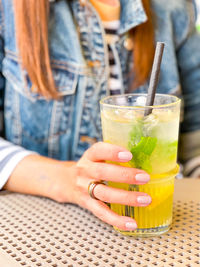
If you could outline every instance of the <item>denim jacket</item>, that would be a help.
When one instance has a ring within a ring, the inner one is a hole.
[[[20,66],[16,40],[14,14],[12,0],[0,0],[0,79],[1,103],[4,107],[5,139],[46,156],[62,160],[78,160],[85,150],[94,142],[101,139],[101,130],[99,100],[107,94],[107,84],[109,71],[107,47],[105,41],[105,33],[100,18],[90,2],[86,0],[86,5],[80,5],[79,0],[63,0],[51,1],[50,6],[49,31],[49,40],[51,63],[55,82],[59,92],[63,97],[59,100],[46,100],[38,94],[31,91],[31,82],[26,72]],[[181,132],[200,132],[200,37],[194,30],[195,12],[192,0],[151,0],[156,19],[156,40],[166,43],[162,64],[158,92],[174,94],[184,98],[184,120],[181,127]],[[140,0],[121,0],[121,9],[119,35],[119,39],[112,47],[116,53],[123,83],[123,91],[128,92],[130,85],[128,75],[132,68],[131,51],[126,49],[125,42],[129,30],[146,21],[147,18]],[[136,92],[147,92],[147,83],[136,90]]]

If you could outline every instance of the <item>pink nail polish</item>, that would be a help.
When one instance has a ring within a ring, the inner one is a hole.
[[[118,155],[119,160],[126,161],[130,161],[132,159],[132,155],[131,152],[126,151],[124,152],[119,152]]]
[[[137,202],[140,204],[150,204],[151,202],[152,201],[150,196],[138,196],[137,198]]]
[[[138,173],[137,175],[136,173],[135,180],[139,182],[144,182],[144,183],[149,181],[150,179],[150,175],[149,175],[146,173]]]
[[[128,231],[129,230],[135,230],[137,228],[137,224],[134,222],[127,222],[125,225]]]

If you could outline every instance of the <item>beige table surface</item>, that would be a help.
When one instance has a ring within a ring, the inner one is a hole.
[[[161,236],[153,238],[140,238],[126,237],[114,231],[112,227],[101,222],[90,213],[74,205],[66,204],[59,204],[48,199],[5,192],[0,193],[0,267],[14,267],[25,266],[33,267],[37,266],[52,267],[60,267],[64,266],[73,267],[91,267],[95,266],[106,267],[125,267],[156,266],[160,267],[173,266],[200,266],[200,180],[190,179],[184,179],[182,180],[176,180],[175,187],[174,214],[172,229],[167,233]]]

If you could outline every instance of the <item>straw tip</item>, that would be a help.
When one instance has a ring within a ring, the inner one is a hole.
[[[163,42],[157,42],[156,44],[157,48],[158,46],[163,47],[165,46],[165,43]]]

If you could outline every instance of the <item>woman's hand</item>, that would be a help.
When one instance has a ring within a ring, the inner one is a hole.
[[[81,159],[72,167],[75,175],[74,193],[73,202],[91,211],[95,215],[103,221],[116,227],[123,230],[134,230],[137,226],[136,222],[132,218],[121,216],[110,210],[108,206],[103,202],[110,203],[117,203],[132,206],[148,206],[151,202],[151,197],[145,193],[128,191],[107,186],[99,183],[95,188],[93,193],[98,200],[91,198],[88,193],[88,186],[90,182],[95,181],[102,181],[100,180],[132,184],[144,184],[148,182],[150,178],[148,174],[141,170],[107,163],[104,161],[123,162],[127,162],[131,160],[132,154],[128,151],[118,146],[106,143],[100,142],[95,144],[85,152]]]
[[[131,184],[144,184],[148,182],[150,178],[148,174],[141,170],[108,163],[104,161],[121,162],[127,162],[131,160],[132,154],[128,151],[118,146],[100,142],[95,144],[85,152],[81,159],[77,162],[65,162],[52,159],[38,155],[30,155],[24,158],[17,166],[14,170],[4,188],[8,190],[28,194],[38,195],[48,197],[60,202],[69,202],[77,204],[89,210],[95,215],[103,221],[116,227],[123,230],[133,230],[137,227],[136,222],[132,218],[121,216],[110,210],[108,206],[103,202],[110,203],[117,203],[132,206],[147,206],[151,201],[151,197],[144,193],[127,191],[120,189],[110,187],[100,184],[96,186],[93,192],[97,200],[90,197],[88,191],[88,186],[91,181],[110,181]]]

